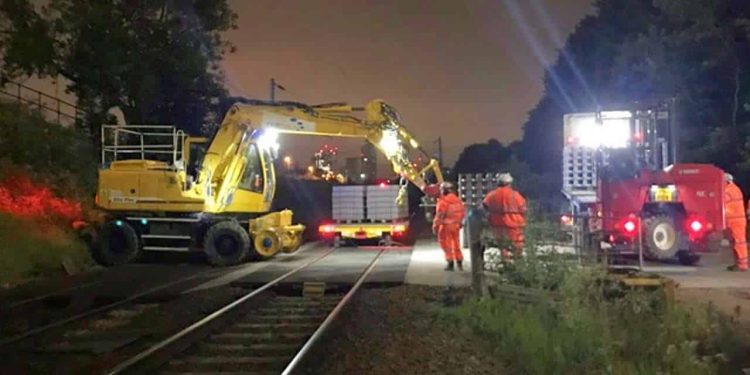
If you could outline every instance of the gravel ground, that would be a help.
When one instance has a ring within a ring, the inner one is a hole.
[[[436,319],[436,314],[440,308],[461,298],[463,291],[447,291],[443,288],[416,286],[400,286],[386,289],[369,289],[360,291],[325,340],[309,358],[314,358],[305,370],[305,374],[507,374],[507,366],[489,351],[480,340],[468,334],[444,328]]]

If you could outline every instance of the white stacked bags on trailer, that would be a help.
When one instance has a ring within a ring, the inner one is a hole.
[[[333,219],[338,222],[348,222],[361,221],[365,220],[365,186],[353,185],[348,186],[333,186],[332,191],[332,209]]]
[[[409,214],[407,198],[400,206],[396,201],[399,193],[400,186],[394,185],[370,185],[366,187],[366,202],[367,210],[366,215],[368,220],[375,222],[385,222],[408,218]]]

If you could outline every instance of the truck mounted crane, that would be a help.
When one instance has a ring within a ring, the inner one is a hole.
[[[101,155],[96,204],[105,218],[95,227],[91,248],[93,257],[104,266],[131,262],[144,251],[203,251],[212,265],[222,266],[236,264],[249,258],[260,259],[271,257],[280,251],[293,252],[301,245],[304,226],[292,223],[292,211],[270,212],[276,186],[273,160],[278,150],[276,139],[279,133],[362,138],[373,144],[388,159],[396,173],[425,192],[425,199],[434,199],[443,179],[439,163],[428,155],[401,122],[396,109],[381,100],[372,100],[364,107],[355,107],[342,103],[311,106],[293,102],[271,102],[246,100],[232,105],[212,139],[190,136],[172,126],[136,125],[103,125]],[[424,165],[418,165],[413,158],[415,151],[426,157]],[[406,195],[406,186],[404,182],[398,200]]]

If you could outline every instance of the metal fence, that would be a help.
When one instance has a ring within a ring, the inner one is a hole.
[[[75,104],[63,100],[38,90],[17,82],[9,81],[0,87],[0,98],[9,101],[21,103],[38,110],[47,120],[65,126],[74,124],[83,118],[84,112]]]

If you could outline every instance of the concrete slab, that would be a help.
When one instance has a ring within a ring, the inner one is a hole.
[[[330,255],[287,279],[285,282],[292,283],[305,281],[348,284],[355,281],[378,253],[373,248],[363,249],[352,247],[341,247]],[[305,257],[289,262],[270,262],[264,267],[248,273],[231,282],[235,285],[252,285],[269,281],[278,277],[328,250],[324,244],[313,244],[310,249],[304,253]],[[404,279],[411,256],[411,252],[402,250],[394,251],[386,250],[366,282],[371,283],[402,283]]]
[[[444,254],[435,239],[418,239],[412,251],[410,263],[406,274],[405,283],[410,284],[437,286],[446,286],[465,287],[471,285],[471,267],[468,250],[463,249],[464,261],[464,272],[455,271],[451,272],[442,270],[445,266]]]
[[[314,248],[319,244],[316,243],[308,243],[303,245],[299,250],[291,254],[279,254],[270,260],[263,262],[256,262],[244,264],[241,268],[219,276],[182,293],[187,294],[199,291],[218,287],[230,284],[248,275],[263,269],[273,263],[277,263],[288,264],[303,260],[308,258],[305,252]]]

